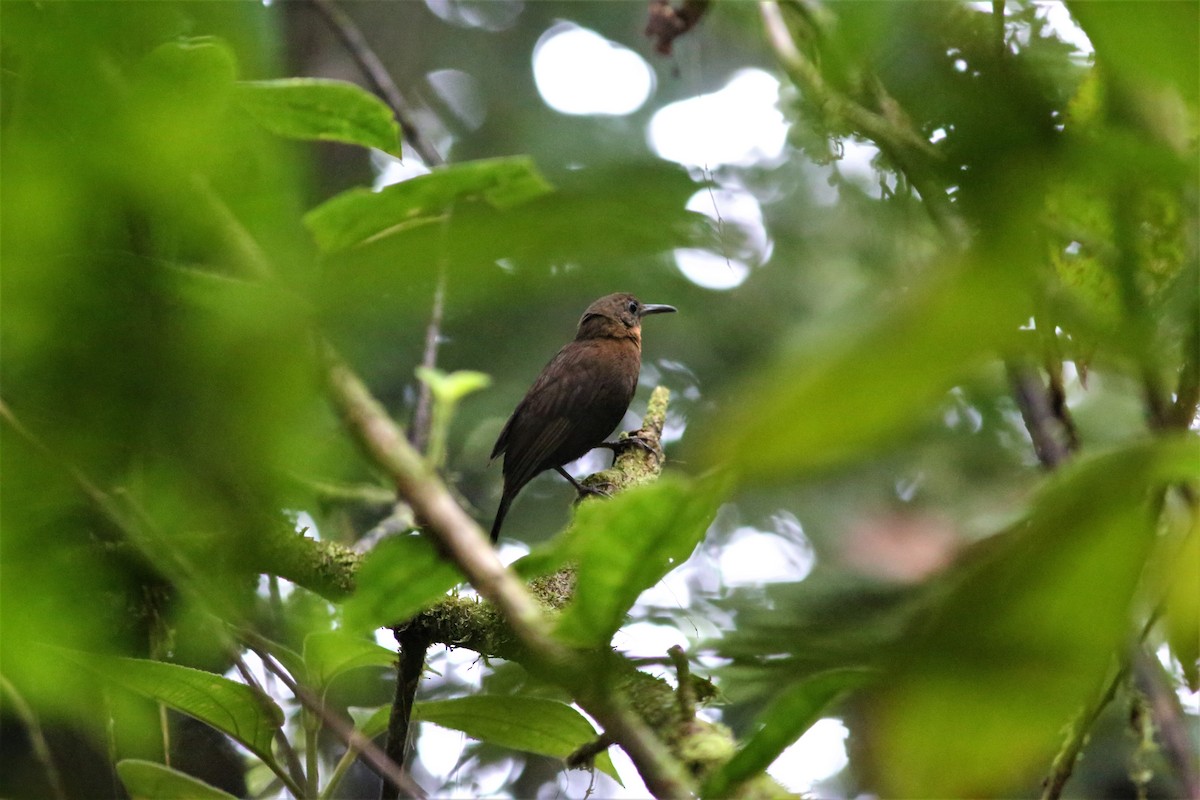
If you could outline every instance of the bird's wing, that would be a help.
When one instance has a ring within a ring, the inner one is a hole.
[[[560,447],[570,433],[571,422],[566,416],[544,421],[539,425],[534,438],[518,452],[510,451],[506,454],[504,468],[506,483],[510,483],[515,487],[522,487],[545,468],[546,460],[552,456]]]
[[[565,444],[580,423],[579,409],[588,407],[591,402],[589,387],[594,387],[594,382],[588,380],[588,373],[594,369],[594,359],[587,349],[574,343],[565,347],[548,363],[504,426],[493,449],[492,459],[505,452],[504,472],[508,483],[519,489],[546,466],[546,462]],[[523,443],[518,452],[509,446],[512,440]],[[608,429],[596,435],[602,436],[617,424],[615,420]]]

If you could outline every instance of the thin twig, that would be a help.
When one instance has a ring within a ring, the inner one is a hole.
[[[394,80],[353,19],[331,0],[309,0],[336,33],[369,82],[389,106],[401,126],[403,138],[428,167],[445,165],[445,160],[422,132],[408,103]],[[436,367],[445,302],[447,269],[443,259],[439,265],[431,312],[425,335],[422,366],[431,369]],[[412,444],[423,453],[428,439],[432,400],[431,389],[422,382],[417,387],[418,395],[412,422],[408,431]]]
[[[33,710],[18,691],[4,676],[0,674],[0,692],[7,697],[13,711],[23,724],[35,759],[40,763],[46,775],[52,796],[57,800],[66,800],[67,794],[63,785],[60,773],[54,762],[53,757]]]
[[[275,773],[288,787],[289,791],[296,792],[306,785],[305,772],[297,754],[281,727],[274,731],[274,739],[287,764],[288,774]],[[269,695],[259,682],[243,659],[239,650],[233,642],[229,641],[227,651],[244,682],[250,687],[256,700],[261,702],[264,707],[270,702]]]
[[[1046,389],[1035,370],[1025,365],[1009,362],[1007,369],[1015,398],[1032,441],[1035,453],[1044,467],[1054,469],[1066,461],[1070,454],[1070,450],[1064,439],[1060,417],[1056,413]]]
[[[1177,697],[1162,667],[1145,648],[1140,648],[1134,660],[1134,677],[1136,685],[1149,702],[1153,726],[1160,735],[1165,755],[1183,784],[1185,795],[1190,800],[1200,800],[1200,771],[1197,764],[1197,749],[1188,730],[1188,725]]]
[[[340,717],[330,712],[323,702],[305,687],[299,685],[275,659],[269,652],[252,643],[247,644],[258,654],[266,668],[279,679],[305,708],[319,716],[324,724],[348,747],[352,747],[361,753],[365,762],[382,778],[404,788],[413,798],[426,798],[424,791],[391,760],[383,752],[377,745]]]
[[[1051,768],[1051,772],[1044,782],[1041,800],[1059,800],[1067,782],[1071,776],[1075,765],[1088,737],[1089,732],[1102,712],[1113,699],[1118,688],[1128,675],[1128,662],[1116,669],[1092,705],[1083,709],[1071,723],[1067,739],[1055,758]]]
[[[436,369],[438,351],[441,338],[441,327],[444,314],[447,269],[445,259],[439,259],[438,272],[430,318],[426,328],[422,362],[422,366],[427,369]],[[433,395],[431,386],[424,381],[418,381],[418,395],[409,432],[409,440],[418,451],[426,452],[431,428]]]
[[[351,17],[330,0],[310,0],[311,4],[322,16],[338,36],[369,82],[391,109],[401,127],[403,138],[428,167],[443,165],[444,160],[434,147],[421,133],[419,127],[414,124],[412,110],[390,74],[368,42],[361,30]]]
[[[696,710],[696,699],[687,656],[682,647],[678,645],[674,645],[667,651],[676,669],[678,683],[676,693],[682,719],[688,721],[694,719]]]
[[[609,748],[615,743],[609,735],[603,734],[598,737],[582,745],[566,757],[564,761],[568,768],[582,768],[593,764],[595,757]]]
[[[1005,0],[992,0],[992,9],[993,29],[996,42],[996,53],[998,59],[1003,59],[1007,53],[1005,34]]]
[[[406,769],[408,747],[412,736],[411,719],[417,691],[424,668],[426,653],[429,643],[421,633],[413,627],[396,634],[400,647],[395,694],[389,719],[385,749],[386,755],[395,763]],[[383,782],[380,793],[380,800],[394,800],[401,796],[401,787]]]

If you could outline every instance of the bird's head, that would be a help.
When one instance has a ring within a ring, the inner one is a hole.
[[[676,312],[676,308],[668,305],[652,304],[644,304],[631,294],[625,293],[614,293],[596,300],[586,309],[580,320],[576,339],[583,339],[609,337],[616,338],[632,338],[640,343],[640,327],[642,318],[652,314]]]

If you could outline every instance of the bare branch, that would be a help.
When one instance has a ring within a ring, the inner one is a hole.
[[[1013,393],[1033,443],[1034,450],[1040,462],[1048,469],[1054,469],[1066,461],[1070,454],[1069,438],[1053,402],[1035,369],[1015,362],[1008,362],[1007,369]]]
[[[351,17],[330,0],[310,0],[310,2],[334,30],[375,90],[391,108],[401,127],[403,137],[426,165],[432,167],[445,163],[444,159],[424,136],[414,122],[412,110],[390,74],[368,42],[361,30]]]

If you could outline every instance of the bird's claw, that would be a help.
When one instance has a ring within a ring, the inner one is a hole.
[[[635,446],[640,448],[645,452],[652,455],[657,455],[659,450],[645,437],[636,432],[628,434],[614,442],[604,442],[597,446],[611,450],[614,455],[614,464],[618,455],[625,449],[630,446]]]
[[[608,498],[612,496],[609,491],[595,487],[581,484],[578,488],[578,493],[581,498],[589,496],[595,496]]]

